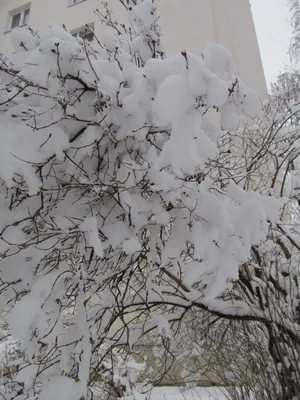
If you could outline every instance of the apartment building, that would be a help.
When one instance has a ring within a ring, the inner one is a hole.
[[[221,44],[228,48],[235,60],[239,75],[247,84],[262,96],[266,93],[267,89],[254,25],[249,0],[157,0],[160,12],[165,50],[170,55],[185,49],[199,55],[206,44],[213,42]],[[101,37],[104,28],[94,11],[102,8],[102,0],[0,0],[0,51],[5,53],[12,50],[10,38],[10,33],[14,28],[30,26],[35,29],[41,29],[53,23],[63,24],[75,35],[82,35],[86,24],[90,24],[94,29],[96,35]],[[126,12],[118,0],[107,0],[109,7],[113,10],[115,19],[126,22]],[[93,42],[93,34],[89,34],[86,39]]]

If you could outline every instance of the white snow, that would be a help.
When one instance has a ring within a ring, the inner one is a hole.
[[[87,232],[89,244],[93,247],[96,253],[99,257],[103,257],[103,248],[100,237],[99,236],[96,217],[92,216],[93,217],[86,217],[84,221],[80,226],[81,230]]]
[[[221,389],[217,388],[202,388],[198,387],[191,389],[175,387],[155,387],[152,391],[150,398],[152,400],[225,400],[226,398]]]

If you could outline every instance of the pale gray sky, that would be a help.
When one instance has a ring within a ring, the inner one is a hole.
[[[289,20],[290,20],[290,15],[288,7],[288,0],[250,0],[254,20],[264,67],[266,79],[268,84],[282,71],[285,65],[289,65],[289,57],[287,53],[288,51],[290,39],[292,33]]]

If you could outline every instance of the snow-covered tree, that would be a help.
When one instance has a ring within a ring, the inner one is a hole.
[[[291,59],[294,61],[299,62],[300,50],[300,5],[299,0],[289,0],[290,9],[292,18],[291,17],[291,22],[293,30],[293,33],[290,46],[290,51]]]
[[[219,375],[225,381],[224,371],[228,370],[228,359],[232,360],[230,381],[234,379],[243,384],[245,389],[244,398],[254,398],[265,399],[286,399],[299,398],[300,388],[300,375],[299,364],[300,346],[299,269],[300,234],[299,225],[299,198],[300,110],[299,71],[294,70],[281,74],[273,86],[271,95],[265,100],[263,117],[232,135],[229,143],[235,155],[230,160],[232,171],[240,171],[239,184],[246,190],[252,188],[258,193],[283,198],[285,205],[276,223],[270,225],[267,239],[258,246],[252,246],[250,260],[239,268],[239,279],[234,286],[232,296],[242,299],[252,308],[261,310],[267,317],[264,321],[256,322],[214,320],[210,315],[207,322],[201,325],[201,339],[204,347],[209,349],[207,357],[211,352],[215,355],[199,366],[199,370],[209,367],[216,372],[217,366]],[[282,322],[282,326],[294,328],[289,332],[269,320],[271,315]],[[229,390],[234,398],[240,398],[240,393]],[[251,374],[253,379],[248,379]]]
[[[114,388],[108,394],[132,399],[143,396],[133,385],[137,375],[129,372],[140,368],[131,360],[134,345],[149,332],[155,331],[172,341],[172,330],[190,309],[201,310],[224,320],[254,321],[271,326],[291,338],[298,334],[296,321],[283,320],[271,306],[266,313],[259,303],[236,295],[235,287],[248,272],[254,250],[268,235],[286,201],[267,190],[253,190],[260,186],[253,173],[269,162],[273,142],[271,134],[244,150],[240,136],[229,133],[236,128],[237,117],[254,118],[262,111],[259,99],[238,77],[231,57],[225,49],[216,44],[208,45],[199,58],[186,51],[166,59],[162,45],[157,8],[153,0],[120,1],[128,12],[130,27],[115,23],[106,4],[100,15],[109,28],[102,38],[97,38],[95,48],[80,38],[76,39],[63,28],[52,26],[42,32],[14,29],[13,40],[16,52],[10,56],[0,55],[0,173],[1,181],[0,302],[2,315],[8,322],[10,333],[19,342],[22,355],[18,374],[13,374],[5,399],[33,399],[88,400],[97,385],[104,395],[108,384]]]

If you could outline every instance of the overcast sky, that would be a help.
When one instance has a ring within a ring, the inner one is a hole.
[[[289,64],[288,50],[291,34],[290,19],[290,15],[288,7],[288,0],[250,0],[254,20],[264,67],[267,83],[273,80],[284,67],[284,66]]]

